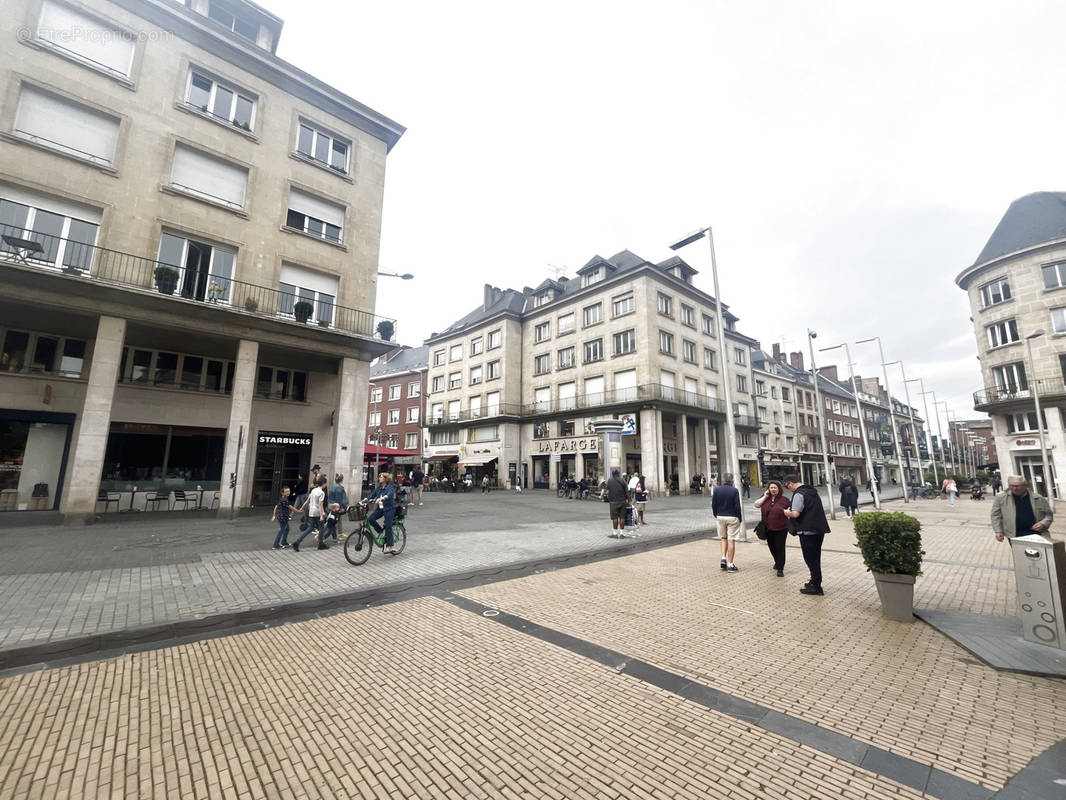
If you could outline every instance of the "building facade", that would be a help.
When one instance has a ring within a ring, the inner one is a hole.
[[[5,59],[0,70],[0,229],[0,271],[6,290],[0,304],[0,487],[0,507],[10,510],[53,509],[75,518],[103,511],[182,505],[228,508],[269,502],[315,460],[328,470],[358,475],[363,459],[365,396],[370,361],[388,349],[373,313],[386,154],[404,132],[401,126],[275,56],[281,21],[249,2],[106,0],[90,4],[57,0],[13,0],[0,22]]]
[[[404,474],[421,467],[425,443],[422,407],[426,386],[427,360],[428,348],[424,346],[415,348],[405,346],[397,348],[382,356],[371,365],[367,414],[365,462],[368,468],[364,477],[364,483],[372,482],[379,469]]]
[[[562,476],[603,478],[592,420],[608,417],[625,418],[629,424],[623,447],[627,470],[644,474],[652,491],[688,491],[694,475],[716,476],[725,415],[722,380],[732,381],[740,458],[745,468],[757,469],[757,433],[749,352],[758,343],[735,329],[736,317],[722,306],[727,329],[723,338],[716,329],[714,299],[691,284],[696,271],[678,257],[655,264],[624,250],[608,259],[594,257],[571,278],[559,277],[521,291],[485,286],[482,305],[428,341],[429,365],[426,410],[429,435],[427,461],[438,473],[488,475],[501,486],[554,487]]]
[[[974,410],[990,414],[999,471],[1024,476],[1046,497],[1055,485],[1061,490],[1061,476],[1066,473],[1066,436],[1063,425],[1063,409],[1066,405],[1066,267],[1066,192],[1040,192],[1017,199],[1011,204],[974,263],[957,275],[955,283],[969,294],[983,386],[973,393]],[[1043,457],[1046,453],[1051,475],[1044,475]],[[1042,419],[1038,419],[1035,403],[1040,402]]]

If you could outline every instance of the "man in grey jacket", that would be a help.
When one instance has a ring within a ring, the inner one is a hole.
[[[1003,541],[1005,537],[1023,536],[1033,533],[1046,533],[1053,520],[1053,511],[1049,502],[1041,495],[1031,492],[1028,482],[1021,476],[1009,476],[1007,482],[1009,491],[997,495],[993,501],[991,513],[991,523],[997,541]]]

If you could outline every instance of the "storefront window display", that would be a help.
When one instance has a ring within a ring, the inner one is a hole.
[[[101,491],[131,491],[133,487],[178,490],[219,490],[225,437],[225,429],[114,422],[111,426],[104,462],[101,485]]]
[[[62,489],[62,482],[70,447],[71,430],[74,416],[67,414],[0,411],[0,511],[16,511],[57,509]]]

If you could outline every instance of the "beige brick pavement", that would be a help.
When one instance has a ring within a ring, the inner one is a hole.
[[[953,642],[922,623],[900,624],[881,619],[874,582],[861,563],[849,519],[840,519],[826,540],[827,553],[822,557],[827,595],[818,599],[797,594],[807,575],[799,549],[790,547],[785,580],[773,575],[767,550],[761,542],[739,547],[737,575],[719,571],[717,541],[706,541],[464,591],[472,599],[627,654],[758,703],[995,789],[1044,749],[1066,736],[1066,693],[1063,682],[997,672],[977,662]],[[995,542],[986,523],[990,503],[961,502],[953,509],[945,502],[912,503],[906,510],[922,518],[926,558],[961,564],[928,564],[916,587],[916,606],[998,614],[1015,614],[1013,572],[995,568],[1010,566],[1008,545]]]

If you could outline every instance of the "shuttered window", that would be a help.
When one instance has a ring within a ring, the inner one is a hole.
[[[41,9],[36,35],[39,42],[89,66],[109,74],[129,78],[134,52],[134,39],[129,33],[112,28],[93,18],[64,5],[45,0]]]
[[[171,179],[172,186],[237,209],[244,208],[248,171],[244,168],[218,159],[179,143],[175,148]]]
[[[119,126],[119,120],[69,100],[24,84],[21,91],[13,131],[19,137],[104,166],[111,166],[114,162]]]
[[[344,207],[291,187],[288,207],[287,226],[333,242],[338,242],[342,240],[345,211]]]

